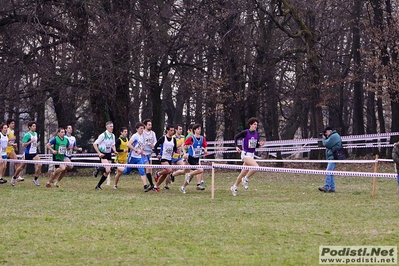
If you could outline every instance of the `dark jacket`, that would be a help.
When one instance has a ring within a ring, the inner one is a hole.
[[[394,162],[396,165],[396,170],[398,174],[399,172],[399,142],[396,142],[393,147],[392,153],[392,157],[394,161]]]
[[[326,148],[326,159],[329,160],[334,160],[333,150],[337,149],[342,147],[342,141],[341,136],[335,131],[337,130],[333,130],[331,134],[326,137],[326,138],[322,140],[323,146],[327,147]]]

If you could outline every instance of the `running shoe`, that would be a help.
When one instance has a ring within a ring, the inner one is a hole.
[[[97,167],[95,167],[95,170],[93,172],[93,176],[96,177],[98,176],[99,168]]]
[[[145,185],[144,188],[144,192],[146,192],[150,191],[154,189],[154,187],[150,185]]]
[[[234,184],[232,187],[231,185],[231,191],[233,196],[236,196],[237,194],[237,188]]]
[[[160,191],[160,189],[158,187],[154,186],[153,190],[154,188],[154,192],[155,191],[159,193]]]
[[[190,182],[191,176],[188,172],[185,176],[185,181],[188,185]]]
[[[184,187],[180,187],[180,192],[183,192],[181,193],[186,194],[186,189]]]
[[[13,176],[11,179],[11,185],[14,186],[15,186],[16,178]]]
[[[159,171],[156,171],[154,181],[155,179],[156,184],[158,181],[160,176],[159,175]]]
[[[199,185],[197,185],[196,188],[196,190],[205,190],[205,188],[203,186]]]
[[[37,186],[41,186],[40,185],[38,181],[38,179],[33,179],[33,183]]]
[[[102,190],[102,188],[98,186],[97,187],[96,185],[95,190]]]
[[[119,186],[115,185],[112,187],[116,190],[119,188],[117,187]]]
[[[243,177],[242,180],[243,187],[247,190],[248,188],[248,178],[247,177]]]
[[[21,182],[24,181],[24,178],[20,176],[18,176],[17,181],[17,182]]]
[[[5,180],[2,178],[0,178],[0,184],[8,183],[7,182],[7,180]]]

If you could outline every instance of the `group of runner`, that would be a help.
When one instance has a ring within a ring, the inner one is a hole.
[[[11,118],[5,123],[0,123],[0,141],[1,159],[11,159],[15,160],[18,159],[16,152],[18,151],[18,146],[16,142],[16,138],[14,129],[15,127],[15,120]],[[25,167],[24,163],[19,164],[18,162],[14,162],[14,170],[15,174],[11,180],[11,184],[14,186],[16,182],[20,182],[24,181],[24,178],[20,176],[20,172],[21,173]],[[7,161],[2,161],[0,164],[0,185],[8,182],[3,178],[7,169]],[[27,149],[26,148],[26,144],[23,144],[23,148]],[[28,136],[24,136],[24,140],[26,140]]]
[[[116,154],[115,163],[122,164],[142,165],[142,167],[136,167],[140,175],[144,191],[147,192],[153,190],[160,192],[160,188],[163,182],[165,182],[164,189],[169,189],[169,185],[175,181],[175,176],[182,175],[186,175],[185,181],[180,188],[180,192],[186,193],[185,187],[191,182],[193,177],[197,176],[196,190],[204,190],[203,174],[203,169],[198,167],[200,157],[207,153],[207,145],[206,138],[200,134],[202,129],[200,124],[193,124],[189,126],[188,135],[184,138],[182,124],[175,127],[171,125],[166,126],[165,135],[157,139],[154,131],[152,131],[152,124],[151,120],[147,119],[142,122],[136,123],[135,128],[136,131],[128,141],[127,136],[127,128],[123,126],[120,130],[120,135],[117,140],[113,132],[113,122],[106,122],[106,131],[99,135],[95,141],[93,146],[100,159],[100,162],[106,165],[103,169],[97,169],[94,174],[97,175],[99,170],[103,171],[95,190],[102,190],[102,184],[104,183],[111,171],[112,157],[112,153]],[[151,155],[154,154],[160,160],[161,170],[157,171],[153,181],[152,172],[152,167],[145,167],[151,163]],[[133,168],[125,167],[118,167],[115,177],[114,189],[118,189],[119,178],[123,174],[129,174]],[[172,168],[167,167],[171,165],[183,165],[185,164],[193,165],[192,170],[188,169],[183,169],[173,172]]]
[[[57,135],[45,146],[52,152],[54,161],[60,161],[71,162],[72,150],[82,151],[82,148],[78,148],[76,145],[76,140],[74,136],[72,136],[72,126],[68,125],[66,129],[62,128],[58,128]],[[15,122],[13,119],[9,119],[6,124],[4,123],[0,125],[1,131],[0,137],[1,141],[0,143],[2,159],[11,159],[16,160],[17,158],[16,152],[18,151],[18,146],[15,142],[16,139],[14,131]],[[33,122],[28,122],[29,131],[22,137],[22,147],[24,148],[23,157],[24,160],[31,160],[40,161],[40,157],[37,153],[38,137],[36,130],[36,123],[32,121]],[[51,187],[51,183],[57,178],[55,185],[59,186],[58,184],[65,175],[66,171],[73,168],[73,166],[64,164],[60,165],[56,165],[56,170],[52,173],[50,173],[50,178],[46,185],[47,187]],[[20,176],[28,163],[24,162],[19,163],[15,160],[14,164],[15,168],[13,176],[11,178],[11,185],[15,186],[16,182],[24,181],[24,179]],[[39,180],[42,164],[36,162],[33,182],[36,186],[40,186]],[[7,166],[7,161],[2,161],[0,164],[0,183],[6,183],[7,181],[3,179]]]
[[[184,138],[182,125],[167,125],[163,136],[156,140],[156,133],[152,129],[152,123],[150,119],[136,123],[135,128],[136,132],[128,139],[128,130],[125,126],[119,130],[120,135],[117,139],[113,133],[114,127],[112,121],[106,122],[106,130],[98,136],[92,146],[98,155],[100,161],[104,166],[95,170],[95,176],[102,172],[98,183],[94,189],[102,191],[102,186],[111,171],[112,161],[112,152],[116,155],[115,162],[119,164],[132,164],[139,172],[145,193],[152,190],[160,192],[161,184],[165,182],[163,189],[168,190],[170,184],[175,181],[175,176],[185,175],[185,179],[179,190],[186,195],[186,187],[191,183],[193,178],[196,177],[196,190],[205,190],[203,176],[203,170],[199,165],[200,158],[207,155],[207,142],[205,137],[201,135],[202,129],[201,124],[191,124],[188,129],[188,134]],[[73,151],[82,151],[82,148],[76,147],[76,140],[72,133],[72,126],[68,125],[65,129],[61,127],[57,129],[57,135],[49,140],[46,146],[53,156],[53,162],[66,162],[66,164],[55,164],[55,170],[51,174],[45,186],[49,188],[53,185],[57,187],[67,171],[72,169],[71,158]],[[249,129],[242,131],[234,137],[237,152],[241,153],[242,165],[253,166],[258,166],[254,158],[256,148],[265,143],[259,140],[259,136],[257,130],[258,122],[257,118],[249,118],[248,123]],[[16,121],[11,121],[9,125],[1,123],[0,128],[2,159],[10,158],[17,159],[15,152],[17,148],[13,127]],[[36,122],[28,122],[29,130],[22,139],[25,160],[40,160],[37,150],[37,143]],[[245,189],[248,189],[248,180],[256,171],[243,169],[231,187],[232,196],[237,196],[237,187],[242,182]],[[20,176],[27,163],[20,163],[16,168],[10,184],[15,187],[16,182],[25,180]],[[152,176],[152,167],[146,167],[150,162],[153,153],[160,160],[161,170],[157,171],[154,180]],[[118,188],[119,179],[122,174],[129,174],[133,168],[127,167],[116,167],[114,190]],[[41,164],[37,161],[33,182],[36,186],[40,186],[38,179],[41,172]],[[0,163],[0,183],[7,183],[3,178],[7,164],[5,161]],[[191,165],[192,167],[179,169],[174,172],[170,165]],[[237,144],[242,138],[242,148]]]

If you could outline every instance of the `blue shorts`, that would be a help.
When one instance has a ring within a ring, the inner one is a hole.
[[[142,156],[143,160],[143,164],[150,163],[151,162],[150,159],[151,155],[144,155]]]
[[[7,159],[8,158],[7,154],[3,155],[2,154],[2,159]]]
[[[181,157],[177,158],[172,158],[172,163],[176,163],[184,159]]]
[[[143,157],[139,158],[133,158],[132,156],[129,160],[128,164],[144,164],[143,161]],[[126,169],[125,167],[123,174],[127,175],[131,173],[132,169],[132,168],[127,167]],[[146,174],[144,168],[140,168],[142,167],[138,168],[137,168],[141,176],[145,176]]]

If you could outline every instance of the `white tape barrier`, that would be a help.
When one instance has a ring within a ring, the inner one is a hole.
[[[264,167],[242,166],[222,164],[213,164],[213,168],[234,169],[239,169],[252,170],[268,172],[278,172],[287,173],[304,174],[308,174],[327,175],[325,174],[333,175],[348,176],[367,177],[371,177],[392,178],[397,178],[397,174],[383,173],[361,172],[353,172],[337,171],[315,170],[298,169],[290,168],[286,168]]]
[[[256,151],[304,151],[315,150],[326,149],[325,147],[307,146],[301,146],[297,147],[287,147],[267,148],[257,148]],[[392,147],[395,145],[391,144],[385,144],[371,143],[367,143],[369,144],[355,145],[343,145],[344,148],[350,149],[369,148],[375,148]]]
[[[298,144],[292,145],[293,144],[288,144],[270,145],[266,144],[260,148],[267,149],[268,149],[272,151],[281,150],[297,150],[304,149],[302,150],[325,148],[320,146],[319,147],[317,143],[303,143],[302,145]],[[343,144],[344,147],[349,148],[368,148],[379,147],[390,147],[394,146],[387,141],[383,141],[385,142],[372,142],[374,143],[367,142],[357,143]],[[235,146],[217,146],[211,147],[213,146],[208,146],[208,151],[210,147],[213,150],[220,150],[235,149]],[[239,145],[241,145],[240,142]]]
[[[189,169],[197,168],[208,169],[212,169],[212,166],[208,165],[163,165],[159,164],[155,165],[147,164],[126,164],[108,163],[110,164],[102,163],[91,163],[69,162],[54,161],[44,160],[28,160],[0,159],[0,161],[15,162],[29,164],[34,164],[65,165],[70,165],[84,167],[111,167],[144,168],[166,168]]]
[[[290,147],[268,148],[257,148],[256,151],[259,152],[270,152],[285,151],[308,152],[312,150],[325,150],[325,147],[319,147],[311,146],[305,147],[299,146],[301,147]],[[384,145],[374,144],[370,143],[362,146],[356,145],[348,145],[343,147],[348,149],[353,148],[376,148],[389,147],[393,147],[393,144]],[[80,160],[80,157],[97,157],[92,159],[84,158],[86,160],[98,160],[98,155],[99,154],[93,153],[82,153],[80,154],[72,154],[72,160]],[[212,152],[208,152],[207,156],[219,154],[230,153],[237,153],[235,147],[225,147],[221,150],[219,150]],[[41,154],[40,157],[43,158],[51,158],[52,154]],[[153,158],[151,159],[157,160],[157,158]],[[18,156],[20,159],[23,156]]]
[[[350,141],[367,140],[386,139],[392,136],[394,136],[399,135],[399,132],[391,132],[389,133],[368,134],[360,135],[341,136],[341,138],[343,142]],[[322,139],[318,138],[301,138],[303,139],[299,139],[281,140],[267,141],[265,142],[265,146],[272,146],[276,144],[295,145],[301,144],[316,143]],[[207,140],[208,144],[215,144],[213,145],[222,144],[234,144],[234,140],[228,140],[226,141],[208,141]]]
[[[294,163],[326,163],[333,162],[338,163],[355,164],[359,164],[357,163],[364,164],[369,164],[374,163],[378,161],[380,161],[380,159],[376,160],[304,160],[274,159],[257,159],[254,161],[258,162],[273,163],[285,163],[289,162]],[[201,162],[215,162],[220,161],[222,160],[218,159],[200,159]],[[223,159],[222,161],[225,162],[242,162],[242,160],[240,159]],[[393,160],[386,159],[386,161],[394,162],[393,161]]]
[[[315,146],[321,139],[313,138],[307,139],[282,140],[270,141],[266,141],[262,147],[256,149],[256,151],[263,152],[290,151],[304,152],[308,152],[312,150],[316,150],[325,149],[325,147],[321,147]],[[341,137],[343,142],[348,141],[386,139],[392,136],[399,135],[399,132],[393,132],[391,133],[369,134],[361,135],[345,136]],[[385,144],[388,142],[384,142],[370,143],[360,143],[347,145],[343,145],[346,149],[355,148],[374,148],[393,147],[393,144]],[[209,149],[213,149],[216,151],[208,153],[208,156],[212,154],[232,153],[236,152],[235,147],[214,147],[210,146]],[[71,155],[72,158],[77,157],[95,157],[99,155],[96,153],[75,153]],[[212,145],[225,144],[234,144],[234,140],[229,140],[227,141],[208,141],[208,144]],[[40,154],[39,156],[44,158],[51,157],[53,154]],[[293,145],[294,147],[272,147],[275,146],[280,146],[282,145]],[[20,158],[24,155],[16,155]],[[303,146],[297,146],[299,145],[305,145]]]
[[[299,152],[297,153],[309,152],[313,150],[323,150],[327,149],[325,147],[311,146],[286,147],[265,148],[266,145],[264,146],[256,149],[257,152],[276,152],[280,151],[282,152],[286,151],[291,152]],[[374,148],[387,148],[395,146],[392,144],[367,143],[363,144],[349,145],[343,145],[344,148],[349,149]],[[236,152],[235,147],[223,147],[223,149],[214,149],[215,151],[208,153],[208,155],[215,154],[234,153]]]
[[[255,150],[257,151],[264,152],[287,151],[301,151],[308,152],[311,150],[325,149],[325,147],[311,146],[317,144],[320,139],[314,138],[309,138],[307,139],[279,140],[273,141],[266,141],[264,146]],[[399,135],[399,132],[394,132],[390,133],[370,134],[361,135],[345,136],[341,137],[343,142],[346,141],[367,140],[386,139],[392,136]],[[361,143],[348,145],[344,145],[345,148],[358,148],[389,147],[393,147],[393,144],[383,144],[380,142],[375,143]],[[208,155],[215,154],[232,153],[236,152],[235,147],[219,147],[208,147],[215,149],[223,149],[221,150],[208,153]],[[98,153],[73,153],[71,156],[72,158],[77,157],[98,157]],[[208,144],[214,145],[221,144],[234,144],[234,140],[229,140],[227,141],[208,141]],[[281,144],[286,145],[295,145],[298,147],[286,147],[264,148],[267,147],[271,147],[276,146]],[[51,158],[53,154],[38,154],[42,158]],[[23,155],[18,155],[17,156],[22,159]],[[310,146],[297,146],[302,144]]]
[[[112,164],[96,163],[60,162],[41,160],[22,160],[2,159],[1,161],[15,162],[31,164],[44,164],[65,165],[97,167],[95,166],[104,167],[108,166],[111,167],[146,168],[165,168],[188,169],[196,168],[209,169],[221,168],[222,169],[230,169],[234,170],[239,169],[252,170],[270,172],[297,173],[295,174],[313,174],[324,175],[328,174],[344,176],[371,177],[392,178],[396,178],[398,174],[383,173],[361,172],[332,171],[287,168],[267,167],[259,167],[236,165],[221,164],[203,165],[193,166],[195,165],[157,165],[145,164],[147,165],[139,164],[122,164],[110,163]],[[348,163],[374,163],[379,160],[364,160],[360,161],[348,160],[339,160],[335,161],[331,160],[311,160],[318,163],[325,162],[341,162],[345,161]],[[310,160],[281,160],[283,161],[310,162]],[[262,161],[274,162],[278,162],[278,160],[264,160]],[[227,160],[218,160],[222,162]],[[210,162],[210,159],[206,160]]]
[[[292,153],[298,154],[299,153],[308,152],[315,150],[326,149],[323,147],[319,147],[318,144],[321,140],[320,138],[310,138],[308,139],[278,140],[274,141],[266,141],[264,146],[256,149],[256,151],[265,152],[282,152],[282,154],[289,154],[293,155]],[[390,133],[368,134],[363,135],[341,136],[343,143],[347,142],[362,141],[364,142],[360,143],[352,143],[344,144],[343,146],[348,149],[373,148],[388,148],[393,146],[393,144],[389,144],[389,138],[392,136],[399,135],[399,132],[392,132]],[[214,147],[210,146],[207,150],[214,150],[213,154],[220,154],[234,152],[235,147],[223,147],[224,144],[234,144],[234,140],[230,140],[226,141],[208,141],[208,144],[216,146]],[[374,143],[369,143],[366,141],[374,141]],[[239,140],[239,144],[242,142]]]

